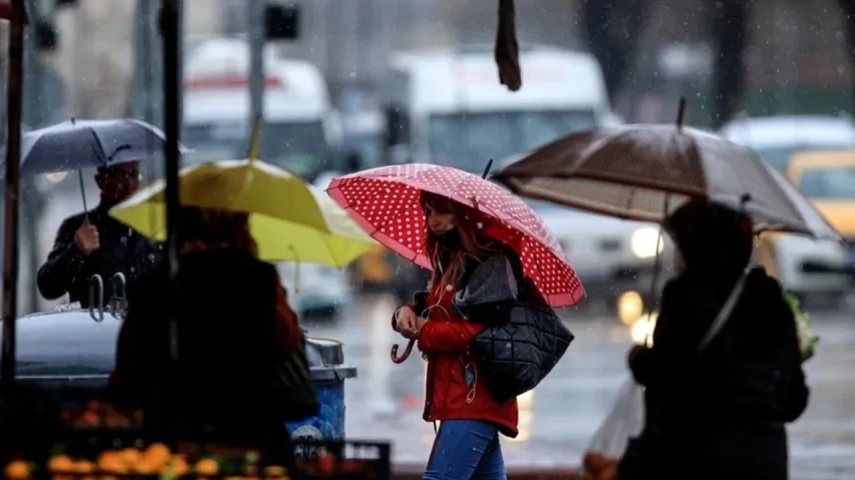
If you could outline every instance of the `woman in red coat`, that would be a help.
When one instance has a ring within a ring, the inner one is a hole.
[[[441,422],[424,478],[430,480],[505,479],[506,475],[499,440],[499,432],[512,438],[518,434],[518,406],[515,398],[502,402],[496,400],[488,389],[486,380],[480,376],[478,359],[469,352],[469,341],[486,327],[476,318],[464,319],[453,302],[456,292],[465,290],[467,275],[474,267],[489,258],[508,254],[507,249],[480,235],[475,212],[455,202],[430,194],[423,194],[421,200],[426,219],[426,248],[434,270],[427,292],[417,296],[415,304],[400,307],[393,317],[393,328],[407,338],[417,339],[419,348],[428,362],[426,381],[426,399],[423,417],[428,422]]]

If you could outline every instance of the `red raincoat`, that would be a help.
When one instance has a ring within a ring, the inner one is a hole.
[[[423,418],[429,422],[454,419],[481,420],[493,422],[501,426],[502,433],[512,438],[518,435],[518,407],[516,398],[500,404],[493,398],[486,385],[486,379],[480,376],[480,366],[477,359],[468,353],[470,340],[484,329],[482,325],[468,321],[461,317],[452,303],[454,289],[430,293],[428,299],[429,319],[421,329],[417,346],[428,358],[428,368],[426,378],[426,397]],[[464,368],[475,374],[469,375],[472,385],[468,385]]]

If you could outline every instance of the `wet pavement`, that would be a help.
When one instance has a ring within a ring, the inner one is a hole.
[[[570,313],[567,322],[577,337],[568,352],[548,378],[533,393],[520,400],[520,435],[516,440],[505,440],[503,448],[509,467],[576,466],[595,431],[611,408],[621,384],[626,380],[625,355],[631,344],[629,330],[606,313]],[[345,342],[345,360],[358,367],[359,376],[347,384],[347,433],[352,438],[393,440],[395,463],[420,465],[426,462],[434,436],[433,426],[421,420],[425,363],[416,353],[400,366],[389,361],[389,348],[394,343],[405,343],[390,327],[390,316],[395,306],[390,298],[382,296],[362,297],[332,322],[314,321],[307,326],[313,336],[337,338]],[[855,304],[841,311],[813,313],[812,327],[821,338],[817,354],[806,366],[812,393],[809,409],[790,429],[792,478],[815,479],[855,477],[855,404],[850,398],[855,389],[855,327]]]

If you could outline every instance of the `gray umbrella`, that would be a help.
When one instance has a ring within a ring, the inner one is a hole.
[[[163,151],[165,144],[165,137],[163,132],[155,126],[142,121],[130,118],[107,120],[71,120],[52,126],[27,132],[22,136],[21,161],[21,175],[33,175],[74,170],[78,170],[83,198],[84,211],[87,209],[82,176],[82,168],[103,167],[151,158],[154,153]],[[186,147],[180,146],[181,154],[187,151]]]
[[[21,175],[30,175],[75,170],[90,167],[101,167],[149,158],[152,154],[164,150],[165,138],[163,132],[156,127],[140,120],[127,118],[111,120],[70,120],[53,126],[31,131],[23,135],[22,148]],[[187,150],[182,147],[182,152]]]

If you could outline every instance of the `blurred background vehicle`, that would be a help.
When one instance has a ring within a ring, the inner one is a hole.
[[[338,320],[339,309],[350,304],[353,298],[353,293],[345,270],[315,264],[287,262],[277,263],[277,268],[283,283],[288,290],[289,302],[296,312],[304,318],[312,320],[333,321]],[[325,190],[337,172],[331,172],[318,177],[313,184],[317,189]]]
[[[264,126],[261,133],[260,158],[310,180],[326,169],[335,168],[340,161],[343,135],[340,117],[333,107],[325,79],[320,70],[308,61],[282,57],[273,44],[264,48],[265,71]],[[249,83],[249,47],[246,41],[233,38],[216,38],[200,43],[188,56],[185,68],[184,123],[183,141],[195,150],[184,157],[187,164],[224,158],[242,158],[246,156],[250,113],[250,99],[246,93]]]
[[[787,172],[789,178],[841,234],[845,238],[846,254],[844,266],[851,283],[855,269],[855,149],[849,150],[826,150],[801,152],[794,155],[790,161]],[[827,265],[831,271],[840,264],[832,263]]]
[[[791,162],[800,152],[837,150],[855,147],[855,125],[846,117],[816,116],[783,116],[736,119],[723,126],[719,133],[727,139],[752,149],[762,159],[786,175],[799,188],[804,180],[801,176],[805,166],[803,162],[793,170]],[[757,261],[779,280],[785,289],[814,304],[835,305],[842,301],[851,290],[849,277],[839,271],[847,264],[849,256],[847,246],[833,241],[818,241],[800,236],[771,233],[767,233],[760,236],[757,246]],[[805,263],[816,263],[827,265],[837,271],[804,270]],[[828,217],[832,210],[827,207],[820,210],[836,228],[840,223]],[[808,180],[816,177],[812,174]]]
[[[492,45],[468,45],[447,49],[395,52],[390,57],[382,102],[386,122],[383,155],[384,163],[393,164],[410,162],[431,163],[451,166],[480,175],[490,159],[501,162],[573,132],[618,123],[620,119],[612,112],[599,62],[592,54],[542,45],[526,46],[520,49],[520,63],[525,66],[525,88],[513,93],[498,83]],[[394,290],[403,300],[427,282],[427,273],[387,252],[378,252],[356,265],[361,269],[359,279],[373,288]],[[394,272],[394,284],[390,283]]]
[[[539,214],[559,241],[585,288],[587,299],[582,305],[600,302],[629,326],[641,317],[645,307],[655,308],[659,293],[664,284],[673,274],[673,246],[664,233],[659,241],[660,231],[658,225],[640,222],[627,221],[554,205],[545,201],[526,200],[527,204]],[[659,253],[661,270],[655,287],[653,283],[654,264]]]

